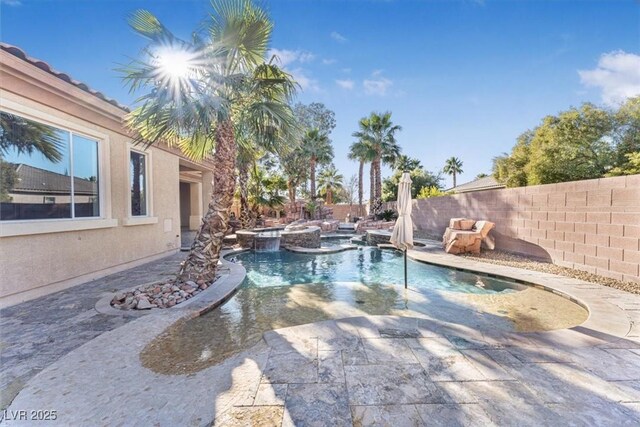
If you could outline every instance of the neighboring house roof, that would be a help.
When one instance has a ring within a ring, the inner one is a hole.
[[[70,194],[71,190],[71,181],[69,176],[49,171],[24,164],[15,165],[17,177],[16,182],[10,193],[60,194]],[[83,178],[74,177],[74,193],[77,195],[97,195],[97,183]]]
[[[457,192],[455,193],[478,191],[505,188],[505,184],[501,184],[491,176],[486,176],[488,177],[479,178],[469,182],[451,188],[445,191]]]
[[[46,72],[91,94],[102,100],[107,102],[129,113],[129,108],[120,104],[115,100],[106,96],[100,92],[93,89],[84,83],[73,79],[69,75],[56,70],[47,63],[47,62],[28,56],[24,51],[17,47],[0,41],[0,50],[6,51],[14,56],[23,60]]]

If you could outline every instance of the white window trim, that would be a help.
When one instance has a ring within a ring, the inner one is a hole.
[[[16,220],[12,221],[0,221],[0,237],[4,237],[62,232],[70,231],[116,227],[118,223],[117,219],[112,219],[112,215],[110,179],[110,144],[109,135],[49,113],[2,97],[1,107],[2,111],[13,114],[66,131],[97,141],[98,145],[98,169],[100,216],[94,217],[47,219]]]
[[[127,217],[122,220],[123,226],[131,226],[155,224],[158,223],[158,218],[154,216],[153,183],[153,151],[149,148],[139,147],[128,141],[127,146],[125,162],[126,173],[127,178],[125,184],[125,189],[127,212]],[[145,155],[146,191],[146,210],[147,214],[143,216],[133,216],[131,210],[131,191],[130,184],[132,179],[131,174],[130,161],[131,151]]]

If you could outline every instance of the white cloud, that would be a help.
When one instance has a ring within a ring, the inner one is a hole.
[[[295,80],[300,86],[303,91],[320,92],[320,87],[318,81],[307,75],[307,71],[301,68],[297,68],[289,71]]]
[[[22,5],[22,4],[21,0],[0,0],[0,4],[2,5],[11,6],[18,6]]]
[[[333,64],[337,62],[337,60],[332,58],[326,58],[322,60],[322,63],[325,65],[329,65]]]
[[[364,88],[364,92],[368,95],[373,95],[384,96],[388,94],[389,90],[393,84],[393,82],[385,77],[381,77],[378,75],[373,77],[370,79],[366,79],[361,83]]]
[[[579,70],[578,73],[581,79],[581,83],[589,87],[596,87],[601,89],[603,102],[609,105],[615,105],[622,102],[628,98],[640,94],[640,55],[629,53],[622,51],[612,51],[601,56],[595,69],[591,70]]]
[[[341,71],[348,74],[351,73],[352,69],[350,68],[343,68]]]
[[[337,79],[339,80],[335,80],[336,84],[342,88],[344,89],[351,90],[354,88],[354,81],[352,80],[347,79],[345,80],[341,80]]]
[[[343,43],[349,40],[346,37],[339,33],[335,31],[334,31],[330,33],[330,37],[334,40],[340,43]]]
[[[267,59],[271,59],[271,57],[276,56],[279,63],[283,68],[294,63],[305,63],[312,62],[316,57],[313,53],[305,51],[299,50],[275,49],[270,49],[267,54]]]

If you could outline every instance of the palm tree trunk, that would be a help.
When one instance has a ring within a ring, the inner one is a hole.
[[[290,204],[290,210],[292,214],[295,214],[296,210],[296,189],[294,184],[292,180],[288,180],[287,182],[288,192]]]
[[[376,172],[375,179],[375,194],[374,201],[376,210],[378,210],[380,204],[381,198],[382,185],[381,176],[381,160],[379,156],[374,160],[375,164],[375,168]],[[375,211],[374,214],[378,214],[379,212]]]
[[[227,118],[224,122],[220,123],[216,130],[215,136],[216,140],[216,148],[211,162],[217,166],[213,170],[213,188],[211,200],[201,226],[197,233],[189,254],[183,263],[177,278],[180,283],[191,280],[197,282],[202,280],[206,283],[214,282],[224,236],[228,226],[235,188],[235,165],[237,149],[233,131],[233,125],[231,118]]]
[[[249,229],[252,225],[252,221],[250,208],[248,198],[248,189],[249,173],[248,164],[245,162],[241,162],[238,168],[239,174],[238,180],[239,184],[240,196],[240,223],[242,229]]]
[[[453,187],[456,187],[456,175],[455,170],[452,175],[453,175]]]
[[[326,203],[327,205],[332,204],[332,192],[330,188],[328,189],[327,190],[327,198]]]
[[[375,167],[374,162],[371,162],[370,167],[370,184],[369,205],[369,214],[371,215],[373,214],[373,210],[375,195]]]
[[[310,160],[310,190],[311,200],[315,200],[316,198],[316,181],[315,177],[316,167],[316,159],[312,157]]]
[[[358,187],[358,216],[361,217],[363,216],[362,207],[363,209],[362,203],[363,205],[363,178],[364,166],[364,162],[361,160],[359,163]]]

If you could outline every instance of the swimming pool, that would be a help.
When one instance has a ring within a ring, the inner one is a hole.
[[[231,259],[247,269],[246,286],[258,287],[285,286],[296,284],[336,282],[357,282],[369,285],[378,284],[404,284],[403,255],[397,250],[382,250],[372,247],[362,247],[355,250],[323,255],[311,255],[285,251],[265,252],[245,252],[237,255]],[[525,286],[513,282],[427,264],[408,259],[408,279],[410,288],[420,291],[446,291],[481,294],[522,290]]]
[[[232,298],[221,306],[198,317],[176,323],[149,344],[140,355],[143,366],[162,374],[183,374],[204,369],[258,343],[265,331],[324,320],[366,315],[393,315],[426,318],[439,323],[509,332],[550,330],[575,326],[585,321],[589,314],[583,308],[558,295],[505,280],[439,267],[410,260],[408,265],[409,289],[403,289],[403,260],[400,252],[367,247],[333,254],[312,255],[287,252],[245,252],[227,257],[247,268],[247,276]]]

